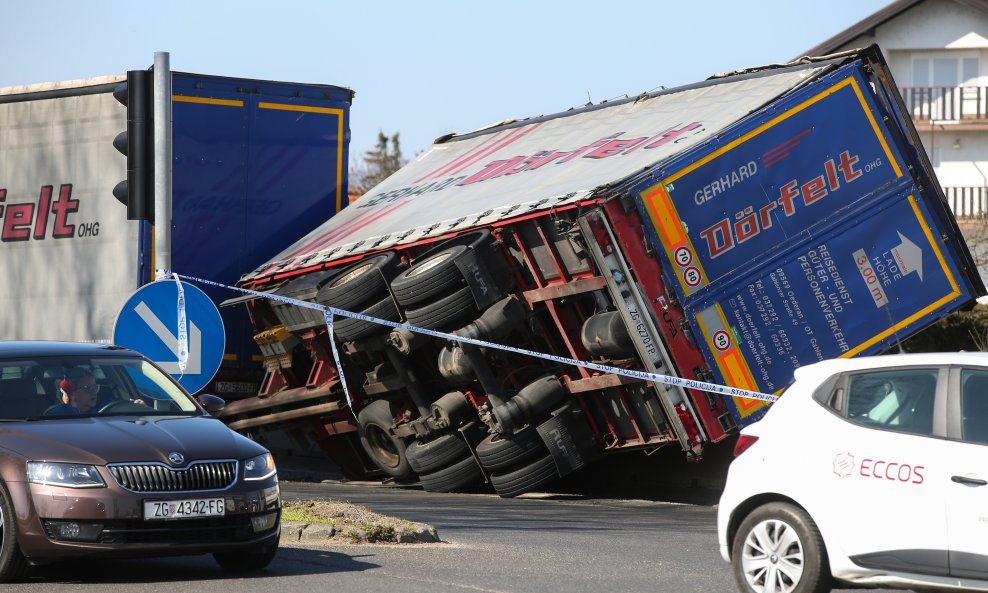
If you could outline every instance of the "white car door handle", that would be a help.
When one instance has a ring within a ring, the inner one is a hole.
[[[955,475],[951,477],[951,480],[956,483],[974,486],[983,486],[988,485],[988,481],[981,479]]]

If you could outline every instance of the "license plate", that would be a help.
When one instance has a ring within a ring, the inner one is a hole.
[[[156,501],[144,501],[144,514],[145,520],[162,520],[213,517],[220,517],[225,515],[225,501],[222,497],[213,499],[199,499]]]

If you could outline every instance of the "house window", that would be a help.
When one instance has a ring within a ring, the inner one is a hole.
[[[935,52],[912,52],[912,86],[903,89],[903,96],[914,119],[956,121],[972,117],[980,117],[984,112],[979,85],[980,77],[980,60],[977,52],[952,50]],[[931,154],[931,160],[936,163],[938,156]]]
[[[952,87],[976,85],[980,74],[979,56],[965,52],[955,52],[947,53],[913,53],[912,68],[913,79],[912,86],[917,87]]]

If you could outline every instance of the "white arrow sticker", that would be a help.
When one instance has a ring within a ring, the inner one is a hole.
[[[135,311],[156,335],[170,350],[178,359],[180,355],[179,338],[170,332],[145,303],[142,301],[135,307]],[[201,374],[202,344],[202,332],[194,322],[189,322],[191,327],[188,354],[188,361],[184,369],[185,374]],[[166,372],[170,374],[184,374],[178,361],[173,362],[154,361]]]
[[[893,256],[903,276],[915,271],[919,276],[921,281],[923,280],[922,257],[923,254],[921,248],[911,241],[900,232],[896,231],[901,241],[900,245],[892,249]]]

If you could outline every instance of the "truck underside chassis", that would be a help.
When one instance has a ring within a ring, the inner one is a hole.
[[[337,315],[334,327],[354,411],[344,400],[322,312],[260,298],[249,306],[267,369],[259,398],[231,403],[222,415],[235,429],[254,432],[268,425],[307,431],[350,478],[366,475],[367,465],[398,481],[418,479],[426,490],[447,491],[489,482],[500,496],[517,496],[576,470],[606,452],[656,448],[676,443],[697,459],[706,443],[723,439],[730,426],[724,402],[705,394],[493,348],[438,338]],[[460,234],[437,245],[411,245],[293,278],[276,289],[278,294],[463,337],[617,367],[707,379],[702,359],[684,329],[686,324],[660,281],[658,261],[645,246],[637,213],[616,201],[587,203]],[[674,369],[668,347],[690,368]]]

